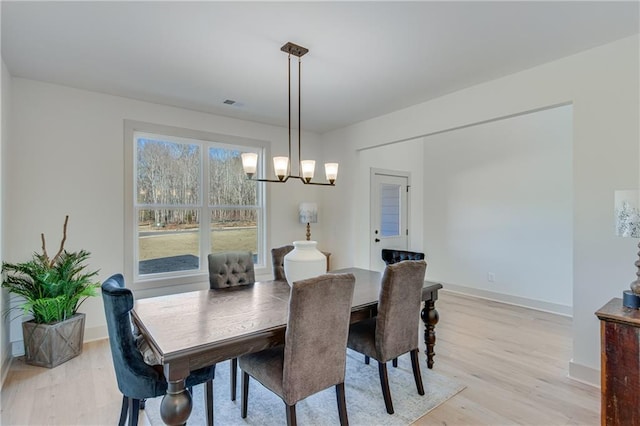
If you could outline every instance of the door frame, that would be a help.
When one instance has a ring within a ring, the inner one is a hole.
[[[375,197],[374,191],[378,190],[374,186],[375,175],[384,175],[396,177],[406,178],[408,187],[411,188],[411,173],[408,171],[404,171],[371,167],[369,181],[370,190],[369,205],[370,213],[368,234],[369,232],[369,239],[368,243],[369,247],[369,266],[372,267],[371,260],[373,256],[374,245],[373,240],[375,237],[373,231],[374,226],[373,221],[374,210],[373,201]],[[410,227],[411,219],[411,192],[410,188],[407,192],[406,203],[406,222],[407,231]],[[408,231],[406,237],[407,247],[411,247],[411,233]]]

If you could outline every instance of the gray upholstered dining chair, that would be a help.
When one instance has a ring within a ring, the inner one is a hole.
[[[392,249],[381,249],[381,256],[386,265],[394,264],[395,263],[406,260],[425,260],[425,254],[421,252],[417,252],[404,250]],[[397,367],[397,358],[393,358],[392,363],[393,367]],[[369,357],[365,355],[365,363],[369,365]]]
[[[130,312],[133,308],[134,301],[132,292],[126,288],[122,274],[114,274],[102,283],[101,288],[111,351],[118,387],[123,395],[119,426],[123,426],[128,416],[130,426],[137,425],[141,401],[164,395],[167,389],[167,381],[163,375],[161,366],[153,366],[145,363],[143,355],[138,348],[132,330]],[[194,371],[187,377],[186,382],[187,389],[205,382],[205,402],[207,413],[207,425],[213,425],[213,384],[215,365]]]
[[[405,353],[410,353],[414,378],[418,393],[424,396],[424,391],[418,359],[419,350],[418,331],[419,327],[421,303],[421,295],[427,263],[423,260],[407,260],[386,266],[382,278],[378,306],[378,312],[376,317],[368,319],[350,325],[347,347],[361,353],[378,361],[379,373],[386,409],[389,414],[394,413],[388,380],[386,363]]]
[[[255,276],[253,258],[253,254],[249,251],[229,251],[225,252],[208,254],[209,283],[211,289],[218,289],[249,285],[255,283]],[[230,386],[231,400],[235,402],[236,396],[237,372],[237,358],[230,359]]]
[[[208,254],[209,281],[211,289],[217,289],[252,284],[255,282],[255,276],[253,258],[253,254],[249,251],[229,251],[225,252]]]
[[[288,253],[294,249],[294,245],[287,245],[279,247],[273,248],[271,249],[273,272],[274,280],[286,280],[286,276],[284,270],[284,258]]]
[[[242,372],[242,396],[241,415],[243,419],[247,416],[249,381],[250,376],[279,396],[285,402],[287,425],[296,425],[296,403],[309,396],[332,386],[336,388],[340,425],[348,425],[344,385],[346,362],[346,345],[355,280],[354,274],[325,274],[320,276],[294,282],[291,289],[287,326],[284,345],[241,356],[238,361]],[[323,356],[318,356],[320,350]]]

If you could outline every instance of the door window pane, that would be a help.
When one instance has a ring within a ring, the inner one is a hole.
[[[401,185],[385,184],[380,184],[380,206],[381,210],[380,215],[381,221],[380,228],[382,237],[398,236],[400,233],[400,203],[401,199],[400,195]]]

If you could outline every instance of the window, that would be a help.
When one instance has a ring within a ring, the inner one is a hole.
[[[382,237],[391,237],[400,235],[400,211],[402,186],[394,184],[386,184],[384,183],[380,185],[380,204],[381,210],[380,231]]]
[[[242,168],[241,152],[254,151],[264,158],[264,142],[247,141],[229,137],[163,128],[153,129],[158,126],[130,123],[126,134],[131,140],[130,150],[131,181],[129,194],[132,201],[127,209],[131,216],[126,245],[130,244],[131,261],[129,267],[134,283],[144,283],[143,288],[203,281],[202,274],[208,274],[207,254],[231,250],[247,250],[252,252],[256,268],[265,264],[264,245],[265,238],[263,185],[247,180]]]

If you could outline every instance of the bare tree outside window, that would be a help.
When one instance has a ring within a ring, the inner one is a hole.
[[[198,270],[202,263],[200,246],[205,242],[211,253],[232,250],[248,250],[258,256],[258,229],[261,207],[259,203],[256,183],[247,180],[243,171],[240,156],[241,151],[225,145],[202,141],[192,143],[167,137],[146,134],[136,137],[136,189],[138,228],[138,274],[143,275],[181,271]],[[208,230],[200,228],[201,223],[210,223],[208,236],[202,233]],[[209,180],[202,195],[202,179]],[[203,162],[203,153],[209,158]]]

